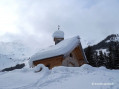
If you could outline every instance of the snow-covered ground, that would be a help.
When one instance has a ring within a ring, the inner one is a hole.
[[[19,70],[15,70],[10,72],[0,72],[0,89],[119,89],[119,70],[109,70],[103,67],[97,68],[92,67],[86,64],[80,67],[56,67],[51,70],[46,70],[46,68],[42,68],[44,69],[40,72],[34,72],[34,69],[31,69],[27,67],[24,68]]]

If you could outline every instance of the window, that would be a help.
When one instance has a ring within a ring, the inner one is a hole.
[[[71,53],[70,52],[70,57],[73,57]]]

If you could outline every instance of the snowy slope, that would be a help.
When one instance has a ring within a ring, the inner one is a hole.
[[[0,72],[0,89],[119,89],[119,78],[118,73],[119,75],[119,70],[110,70],[103,68],[105,67],[95,68],[85,64],[81,67],[56,67],[51,70],[43,70],[40,72],[36,72],[38,73],[33,72],[34,69],[25,68],[20,70],[16,70],[9,72]],[[102,83],[102,85],[99,85],[99,83]]]
[[[8,56],[12,55],[11,56],[16,58],[17,57],[19,56],[19,58],[23,58],[24,56],[28,55],[29,51],[28,53],[29,49],[29,48],[20,42],[0,42],[0,54],[6,55],[10,55]]]
[[[14,66],[18,63],[14,62],[16,61],[8,57],[8,55],[4,55],[0,54],[0,70],[4,69],[2,68],[12,67],[10,66]]]
[[[27,59],[31,56],[33,51],[30,51],[32,50],[21,42],[20,41],[16,41],[14,42],[0,42],[0,69],[1,71],[4,67],[5,68],[9,67],[14,66],[19,63],[21,63],[27,61]]]

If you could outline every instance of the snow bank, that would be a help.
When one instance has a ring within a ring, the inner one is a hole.
[[[25,68],[20,70],[16,70],[9,72],[0,72],[0,89],[119,89],[119,70],[110,70],[103,67],[96,68],[86,64],[82,65],[84,66],[78,67],[65,67],[61,66],[59,67],[55,67],[51,70],[48,70],[48,71],[44,69],[40,72],[34,73],[34,68]],[[112,83],[112,85],[95,85],[95,83],[100,83],[104,84],[108,83]],[[39,65],[36,69],[40,67],[47,68],[42,65]]]
[[[62,41],[56,45],[55,45],[44,50],[42,50],[38,52],[34,55],[33,55],[29,61],[29,63],[30,67],[34,67],[33,66],[32,62],[36,60],[39,60],[51,57],[62,55],[66,56],[67,55],[78,45],[80,44],[80,41],[79,36],[75,36],[77,37],[71,37],[73,38],[66,39]]]
[[[39,64],[34,68],[34,72],[47,71],[49,70],[47,66],[46,68],[43,64]]]

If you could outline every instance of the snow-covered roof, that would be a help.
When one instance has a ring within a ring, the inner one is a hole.
[[[58,30],[53,33],[53,38],[64,38],[64,32],[60,30]]]
[[[80,44],[80,40],[79,36],[77,36],[67,39],[64,40],[59,43],[58,44],[48,48],[40,51],[38,52],[34,55],[33,55],[29,61],[29,64],[32,65],[32,62],[36,60],[40,60],[51,57],[62,55],[66,56],[67,55],[72,51],[73,51],[73,50],[76,46]]]

